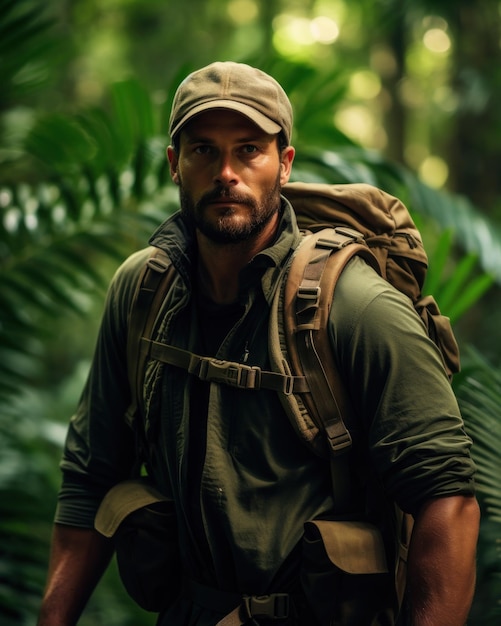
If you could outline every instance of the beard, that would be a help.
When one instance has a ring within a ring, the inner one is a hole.
[[[220,186],[205,194],[195,203],[180,180],[180,200],[182,216],[189,227],[197,229],[210,240],[218,244],[233,244],[249,240],[260,234],[280,208],[281,204],[280,191],[281,191],[280,174],[278,174],[274,183],[263,195],[260,201],[252,196],[236,192],[231,188]],[[236,210],[229,205],[216,219],[208,219],[206,208],[212,201],[226,198],[230,204],[232,202],[247,206],[248,212],[246,218],[235,219]]]

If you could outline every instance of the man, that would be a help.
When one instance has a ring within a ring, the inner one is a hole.
[[[155,486],[175,503],[183,571],[178,574],[194,584],[186,584],[180,597],[160,615],[159,624],[172,626],[224,624],[230,607],[218,598],[290,592],[293,603],[287,618],[248,621],[254,624],[319,625],[314,598],[305,598],[299,582],[303,528],[306,520],[328,517],[333,505],[328,467],[298,440],[274,391],[250,392],[202,381],[182,370],[151,360],[143,388],[147,418],[155,443],[148,463]],[[279,192],[291,174],[294,152],[290,144],[293,111],[286,94],[274,79],[256,69],[230,62],[213,64],[188,76],[177,91],[170,120],[171,145],[167,151],[172,179],[179,187],[181,210],[160,227],[151,243],[166,250],[178,273],[166,298],[156,329],[156,339],[193,352],[270,369],[267,342],[269,306],[279,272],[300,240],[292,208]],[[332,345],[355,407],[369,425],[367,457],[389,494],[416,519],[409,556],[408,593],[413,626],[460,626],[465,623],[473,595],[479,512],[473,493],[473,467],[459,411],[439,357],[406,299],[357,258],[348,266],[339,281],[330,319]],[[38,626],[70,626],[76,622],[111,555],[110,543],[93,529],[95,513],[107,491],[130,475],[137,449],[123,417],[130,400],[126,366],[126,321],[132,295],[147,253],[139,252],[126,262],[111,285],[91,373],[77,412],[71,422],[62,463],[63,481],[56,518],[48,582]]]

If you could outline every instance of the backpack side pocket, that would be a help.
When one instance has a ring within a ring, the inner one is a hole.
[[[314,520],[306,523],[303,539],[301,574],[302,587],[312,611],[322,626],[389,626],[394,623],[392,591],[392,578],[389,573],[383,538],[378,528],[372,524],[366,522],[339,520]]]

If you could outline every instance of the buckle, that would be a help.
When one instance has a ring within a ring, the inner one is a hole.
[[[321,289],[319,285],[312,287],[303,286],[299,286],[297,294],[297,298],[305,300],[311,300],[318,301],[320,297]]]
[[[242,617],[246,620],[254,618],[277,620],[284,619],[289,616],[289,594],[283,593],[274,593],[269,595],[257,596],[243,596],[242,600],[241,609]]]
[[[334,234],[328,238],[319,238],[316,243],[316,248],[327,250],[332,250],[334,251],[339,250],[353,243],[364,243],[365,241],[362,233],[354,229],[343,226],[336,226],[334,229],[335,234]]]
[[[157,257],[150,257],[147,261],[147,266],[156,272],[160,273],[164,273],[170,267],[170,262]]]
[[[330,450],[333,455],[336,455],[341,453],[352,446],[352,437],[341,419],[336,420],[331,420],[330,423],[326,424],[325,429]]]
[[[200,363],[199,371],[197,375],[201,380],[225,384],[242,389],[252,389],[259,390],[261,383],[261,369],[257,366],[250,366],[223,360],[212,358],[203,358]]]
[[[335,229],[336,233],[338,233],[349,238],[355,242],[362,243],[365,241],[364,238],[363,233],[355,229],[345,226],[337,226]]]
[[[294,384],[295,380],[294,376],[288,375],[286,375],[283,381],[284,382],[282,392],[284,395],[289,396],[293,394],[294,392]]]

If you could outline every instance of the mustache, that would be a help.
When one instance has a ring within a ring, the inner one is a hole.
[[[244,194],[237,192],[231,188],[220,186],[204,194],[199,200],[197,204],[202,205],[222,199],[225,199],[231,202],[247,204],[252,204],[252,198]]]

